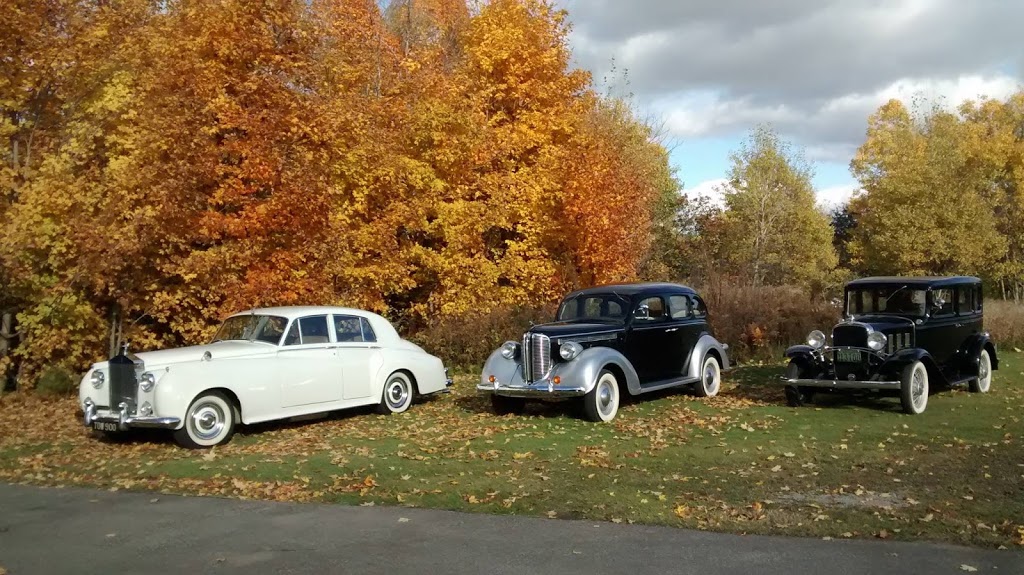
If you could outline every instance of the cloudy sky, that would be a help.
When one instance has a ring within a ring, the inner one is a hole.
[[[728,170],[728,155],[758,123],[770,123],[788,140],[803,148],[815,167],[819,201],[828,204],[844,201],[857,187],[847,168],[855,150],[863,140],[867,117],[889,98],[911,99],[920,96],[948,106],[984,95],[1001,99],[1024,85],[1024,0],[559,0],[574,24],[571,39],[575,65],[591,70],[598,86],[618,94],[632,93],[642,115],[661,119],[671,136],[672,158],[689,193],[707,193]]]

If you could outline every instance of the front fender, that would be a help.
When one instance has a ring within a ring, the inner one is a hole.
[[[497,383],[504,385],[509,385],[515,382],[522,382],[523,376],[521,369],[521,365],[519,361],[507,359],[501,355],[500,348],[491,353],[484,365],[481,375],[480,380],[481,385],[492,385],[490,381],[490,377],[494,377]]]
[[[612,348],[599,346],[586,349],[572,361],[556,363],[551,376],[558,375],[564,384],[579,385],[586,388],[588,392],[594,388],[601,370],[609,367],[621,381],[623,377],[630,393],[634,395],[640,393],[640,384],[638,375],[629,360],[618,351]]]
[[[908,365],[918,361],[922,362],[925,366],[928,372],[929,379],[941,383],[948,384],[948,380],[939,368],[937,363],[928,351],[920,348],[909,348],[898,351],[884,360],[878,372],[891,379],[899,379],[904,368]]]
[[[783,356],[798,364],[806,366],[815,365],[819,363],[815,349],[809,345],[803,344],[790,346],[785,352]]]

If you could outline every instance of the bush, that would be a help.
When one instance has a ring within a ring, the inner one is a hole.
[[[519,339],[532,324],[552,321],[555,312],[552,307],[535,308],[517,307],[503,307],[488,313],[446,318],[435,322],[411,336],[410,340],[442,359],[447,366],[459,371],[479,372],[487,357],[505,341]]]
[[[1005,351],[1024,348],[1024,305],[1010,301],[996,300],[987,300],[984,304],[984,326],[990,333],[999,351]]]
[[[74,374],[64,367],[56,366],[52,366],[45,369],[37,381],[36,392],[41,395],[50,397],[57,396],[68,395],[77,389],[78,382]]]
[[[830,334],[832,325],[841,318],[841,307],[818,298],[809,297],[807,290],[793,286],[737,286],[724,283],[718,283],[698,290],[707,304],[711,326],[717,339],[730,346],[730,358],[733,362],[771,359],[780,360],[784,348],[804,341],[810,330],[818,329]]]

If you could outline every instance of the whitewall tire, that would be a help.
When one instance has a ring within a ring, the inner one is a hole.
[[[409,409],[412,403],[414,395],[414,387],[409,377],[405,373],[397,372],[390,375],[387,380],[383,389],[381,402],[378,406],[378,412],[382,414],[401,413]]]
[[[905,413],[915,415],[923,413],[927,407],[929,391],[929,380],[927,370],[923,363],[918,360],[904,367],[901,378],[901,405]]]
[[[613,373],[607,370],[602,370],[593,389],[584,396],[584,411],[587,419],[596,422],[610,422],[615,418],[619,406],[620,392],[618,382]]]
[[[713,397],[717,394],[721,386],[721,367],[717,359],[712,355],[706,355],[702,364],[700,375],[700,380],[696,383],[695,388],[697,395],[703,397]]]
[[[991,358],[987,350],[982,350],[979,357],[979,374],[977,378],[972,380],[969,385],[969,391],[977,393],[987,393],[990,389],[991,385],[992,373]]]
[[[183,427],[174,432],[175,439],[182,447],[191,448],[202,448],[211,447],[225,443],[232,437],[236,423],[236,409],[230,400],[223,394],[219,392],[206,392],[195,399],[187,410]]]

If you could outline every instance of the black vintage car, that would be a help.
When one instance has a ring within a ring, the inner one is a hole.
[[[521,412],[527,399],[582,398],[586,416],[593,421],[611,421],[616,415],[622,389],[633,395],[671,387],[693,385],[700,396],[713,396],[719,391],[722,370],[728,369],[727,346],[718,342],[709,330],[704,302],[693,289],[667,282],[599,286],[568,294],[560,304],[554,322],[534,326],[517,341],[508,341],[491,354],[482,371],[478,391],[491,395],[495,410],[500,413]]]
[[[934,388],[967,383],[972,392],[986,393],[991,387],[992,371],[998,368],[996,348],[988,333],[983,330],[983,298],[981,281],[974,277],[957,276],[953,277],[871,277],[854,280],[845,285],[844,319],[833,327],[830,338],[818,329],[810,333],[806,344],[791,346],[784,355],[790,360],[784,380],[787,400],[790,405],[797,406],[810,401],[817,390],[868,390],[900,397],[902,408],[907,414],[921,414],[926,408],[929,394]]]

